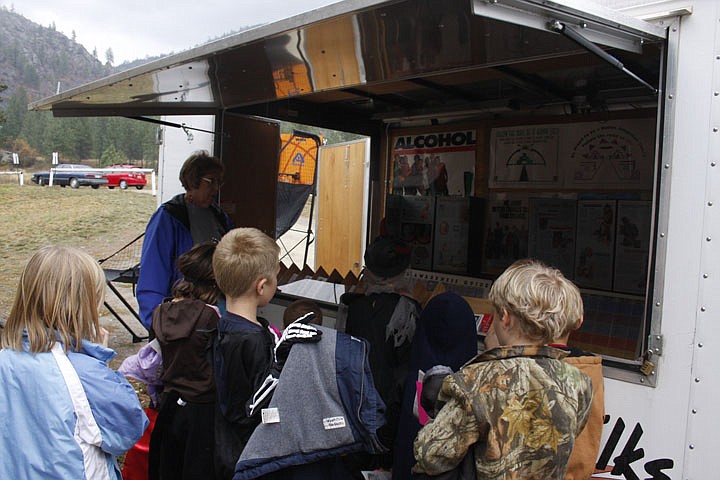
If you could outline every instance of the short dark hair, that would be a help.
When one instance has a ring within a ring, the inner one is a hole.
[[[179,174],[179,178],[182,185],[186,190],[198,187],[203,176],[214,173],[224,173],[224,165],[220,159],[211,155],[205,150],[200,150],[192,153],[184,162]]]
[[[321,309],[317,303],[308,299],[299,299],[294,301],[289,305],[286,308],[283,315],[283,328],[287,328],[289,324],[296,320],[305,314],[312,312],[316,315],[314,319],[311,323],[319,325],[322,325],[323,315]]]

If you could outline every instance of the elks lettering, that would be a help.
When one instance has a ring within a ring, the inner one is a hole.
[[[398,137],[395,145],[394,150],[429,148],[474,145],[476,144],[475,131],[468,131],[466,132],[452,132],[433,134],[413,136]]]

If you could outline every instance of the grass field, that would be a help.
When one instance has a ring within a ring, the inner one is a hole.
[[[70,245],[81,249],[98,259],[107,257],[143,232],[150,216],[156,207],[157,197],[152,196],[148,190],[92,189],[86,186],[76,190],[58,187],[40,187],[30,183],[21,187],[3,179],[0,190],[0,320],[7,317],[15,294],[18,278],[24,264],[31,254],[41,246],[51,244]]]

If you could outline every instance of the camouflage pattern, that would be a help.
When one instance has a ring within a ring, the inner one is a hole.
[[[436,475],[451,470],[460,462],[473,444],[477,479],[530,480],[563,479],[575,438],[583,428],[588,418],[592,399],[592,384],[589,378],[575,367],[560,360],[568,353],[551,347],[529,346],[497,347],[479,355],[465,365],[461,370],[444,381],[438,399],[443,405],[435,420],[427,424],[419,433],[414,445],[415,458],[418,462],[412,471]]]

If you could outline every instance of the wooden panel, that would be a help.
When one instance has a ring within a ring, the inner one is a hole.
[[[220,204],[232,219],[236,227],[256,227],[270,236],[275,237],[277,182],[278,163],[280,144],[279,123],[231,114],[226,114],[223,119],[223,132],[221,157],[225,166],[224,184],[220,193]]]
[[[316,249],[316,270],[322,268],[329,273],[335,269],[343,275],[351,271],[357,276],[362,268],[363,212],[364,180],[365,172],[364,166],[366,142],[362,140],[357,142],[321,148],[319,167],[318,218]]]
[[[356,51],[356,41],[354,25],[354,17],[343,17],[329,20],[317,25],[310,25],[304,31],[304,52],[312,66],[312,79],[315,92],[360,83],[364,80],[358,60],[360,53]]]

